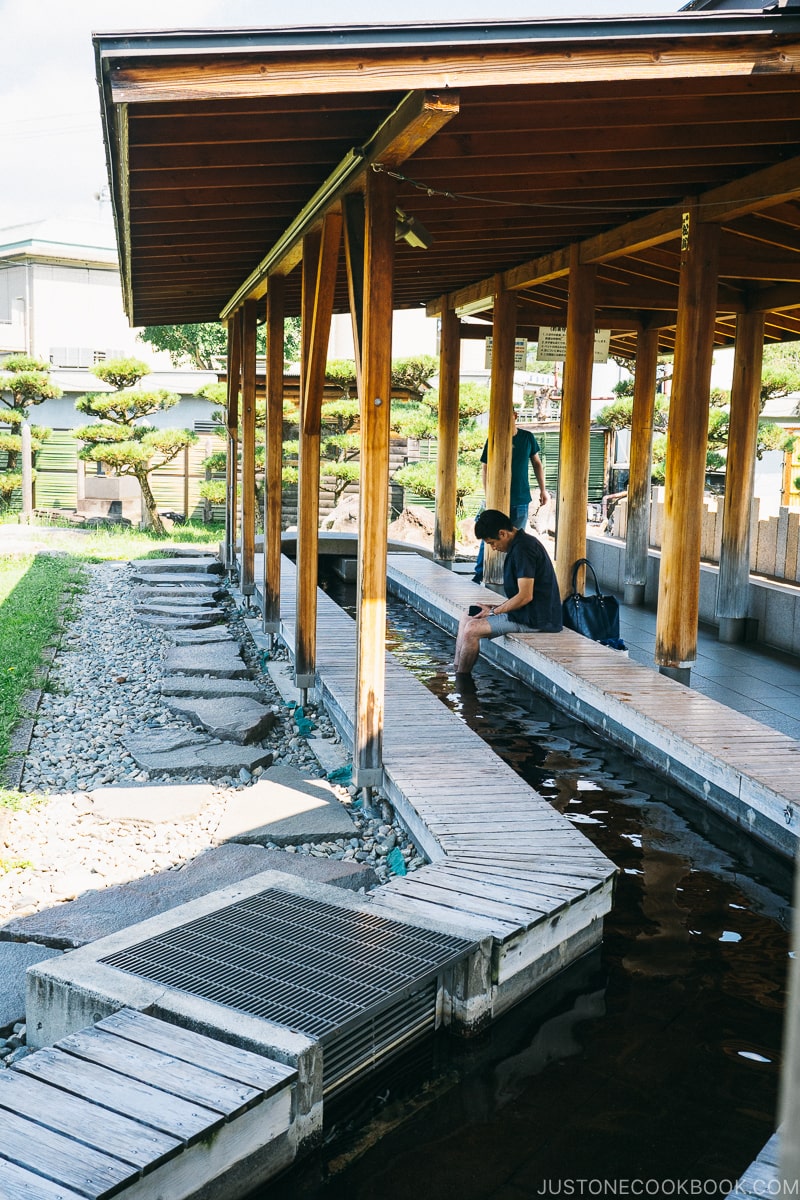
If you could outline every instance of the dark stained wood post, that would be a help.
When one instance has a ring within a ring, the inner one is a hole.
[[[591,391],[594,350],[594,302],[596,267],[579,262],[578,246],[572,246],[570,252],[569,291],[567,314],[566,349],[563,378],[563,397],[561,409],[556,544],[556,572],[562,598],[569,593],[573,566],[576,560],[585,557],[590,449]]]
[[[688,205],[684,220],[672,390],[667,439],[664,516],[657,617],[655,660],[661,672],[688,684],[696,656],[699,603],[700,555],[707,444],[708,412],[718,278],[719,229],[717,225],[699,222],[694,207]]]
[[[254,564],[255,544],[255,449],[256,427],[256,345],[257,301],[249,300],[244,303],[242,343],[242,543],[240,585],[243,596],[251,597],[255,590]]]
[[[301,446],[297,557],[298,585],[295,684],[303,690],[314,685],[316,668],[316,635],[319,511],[320,443],[321,413],[327,356],[341,237],[342,218],[339,212],[328,212],[324,218],[316,259],[316,270],[312,275],[310,262],[307,275],[304,243],[303,302],[303,343],[304,347],[300,439]],[[306,343],[305,329],[310,325],[310,335]]]
[[[637,339],[629,463],[629,475],[627,505],[627,525],[624,578],[624,603],[638,607],[644,603],[648,561],[652,459],[653,424],[657,370],[659,333],[658,328],[646,328],[639,333]]]
[[[750,521],[760,405],[760,390],[765,318],[761,311],[738,315],[733,375],[730,402],[730,416],[723,515],[723,526],[716,610],[719,623],[718,638],[724,642],[743,641],[748,608],[750,567]]]
[[[434,558],[439,561],[452,561],[455,557],[456,532],[458,443],[459,423],[460,346],[460,323],[456,312],[447,306],[447,300],[443,297],[441,312],[438,429],[438,444],[434,538]]]
[[[282,443],[283,419],[284,356],[285,277],[275,274],[270,277],[266,305],[266,352],[265,488],[264,495],[264,589],[263,632],[271,634],[279,633],[280,622],[280,591],[282,504]]]
[[[298,509],[297,519],[296,562],[297,571],[296,592],[295,683],[301,689],[313,687],[315,680],[318,550],[320,435],[307,431],[305,419],[307,370],[310,356],[314,300],[320,252],[320,235],[312,232],[303,238],[301,322],[301,364],[300,381]]]
[[[502,288],[497,276],[497,289],[494,300],[492,338],[492,356],[488,437],[486,507],[508,513],[511,481],[511,453],[514,431],[513,396],[517,301],[516,293]],[[502,583],[502,568],[503,556],[486,545],[484,561],[484,581],[488,583]]]
[[[226,421],[227,427],[226,494],[225,566],[228,571],[235,570],[236,556],[237,522],[238,435],[240,377],[241,373],[241,311],[239,310],[228,320],[228,356]]]
[[[392,310],[395,225],[395,181],[385,172],[367,171],[366,190],[363,344],[362,348],[361,461],[358,562],[357,665],[355,707],[354,782],[360,789],[379,787],[383,777],[382,748],[385,681],[386,572],[389,476]]]

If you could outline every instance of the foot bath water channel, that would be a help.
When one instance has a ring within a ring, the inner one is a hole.
[[[602,952],[578,964],[506,1015],[483,1037],[467,1044],[445,1038],[404,1073],[398,1065],[329,1128],[326,1145],[267,1190],[270,1200],[406,1198],[410,1191],[462,1200],[523,1200],[540,1195],[725,1195],[774,1131],[786,976],[791,877],[789,864],[754,844],[682,792],[494,668],[479,661],[470,691],[459,691],[446,665],[452,657],[452,639],[397,602],[390,605],[390,649],[525,778],[620,867],[614,909],[606,921]],[[328,589],[346,608],[349,597]]]

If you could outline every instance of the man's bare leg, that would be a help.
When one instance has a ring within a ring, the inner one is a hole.
[[[456,674],[470,674],[479,654],[481,638],[491,634],[491,627],[488,621],[482,617],[471,617],[465,614],[459,624],[454,659],[454,666]]]

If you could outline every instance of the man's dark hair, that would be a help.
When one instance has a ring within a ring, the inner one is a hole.
[[[474,529],[476,538],[483,540],[489,538],[496,539],[500,530],[513,531],[515,527],[509,516],[498,510],[486,509],[476,518]]]

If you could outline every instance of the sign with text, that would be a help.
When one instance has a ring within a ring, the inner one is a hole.
[[[537,362],[548,362],[553,361],[564,362],[566,355],[566,327],[540,327],[537,348]],[[594,337],[594,351],[593,362],[598,363],[604,363],[608,360],[610,341],[610,330],[596,330]]]
[[[518,370],[525,370],[527,362],[527,351],[528,343],[526,338],[515,338],[515,352],[514,367]],[[493,340],[491,336],[487,336],[485,340],[485,367],[487,370],[491,369],[492,363],[492,346]]]

